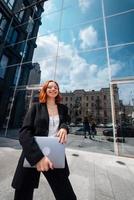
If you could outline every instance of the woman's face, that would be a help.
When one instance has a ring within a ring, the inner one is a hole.
[[[59,93],[58,87],[55,82],[49,82],[46,92],[48,97],[55,98]]]

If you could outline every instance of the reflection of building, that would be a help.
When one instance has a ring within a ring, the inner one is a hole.
[[[133,123],[134,115],[133,117],[134,113],[133,115],[134,111],[134,106],[132,105],[123,105],[122,103],[121,109],[122,107],[120,114],[120,115],[122,122],[128,123],[129,124],[133,124]]]
[[[33,67],[31,63],[34,51],[36,47],[36,38],[38,31],[39,27],[41,24],[41,20],[40,16],[44,10],[43,7],[43,3],[38,3],[34,6],[30,6],[34,2],[31,0],[25,0],[27,1],[19,0],[10,0],[6,1],[2,0],[0,2],[0,112],[0,127],[3,127],[3,124],[6,124],[6,120],[9,113],[9,106],[11,103],[11,97],[13,93],[13,90],[10,90],[10,87],[16,85],[17,79],[19,75],[20,64],[23,60],[23,63],[28,63],[22,65],[21,72],[19,79],[19,85],[25,85],[28,83],[30,71]],[[25,97],[25,92],[20,91],[16,95],[15,106],[12,113],[17,112],[20,107],[23,108]],[[14,124],[14,120],[17,123],[19,117],[20,117],[21,113],[19,113],[16,119],[10,121],[10,125]],[[20,109],[20,112],[23,112],[23,109]],[[21,10],[20,13],[16,11]],[[29,40],[26,42],[27,38]]]
[[[25,100],[25,111],[26,111],[30,108],[32,103],[35,102],[39,102],[39,91],[41,90],[37,89],[32,89],[34,90],[31,89],[30,91],[30,89],[26,91]]]
[[[22,94],[23,93],[25,98],[23,98],[23,108],[24,109],[20,109],[19,103],[17,108],[15,104],[16,112],[12,112],[12,116],[10,124],[12,123],[12,127],[15,127],[21,124],[22,122],[23,121],[19,119],[23,119],[23,117],[29,106],[29,101],[33,101],[32,98],[33,97],[38,95],[34,95],[39,92],[38,91],[34,91],[28,90],[26,91],[22,90],[24,91],[20,90],[22,91],[17,91],[18,95],[18,96]],[[37,63],[33,63],[33,67],[30,72],[28,83],[29,85],[34,84],[39,84],[40,82],[40,77],[41,73],[39,64]],[[17,100],[19,101],[20,99],[18,98]],[[22,111],[23,110],[23,113]],[[15,116],[14,114],[15,113]],[[14,119],[16,120],[13,120]]]
[[[40,66],[38,63],[33,63],[32,67],[33,65],[33,67],[30,72],[29,76],[28,85],[37,84],[41,83],[40,82],[41,75]]]
[[[79,122],[83,121],[84,116],[88,116],[90,120],[95,120],[97,124],[98,123],[108,123],[112,122],[111,116],[111,112],[110,93],[110,89],[108,88],[103,88],[99,91],[95,91],[95,90],[90,91],[78,90],[73,91],[75,92],[70,92],[62,93],[63,99],[63,103],[67,105],[69,109],[69,112],[71,117],[71,121],[76,123]],[[114,95],[116,110],[118,114],[119,106],[119,101],[118,90],[116,86],[114,89]]]

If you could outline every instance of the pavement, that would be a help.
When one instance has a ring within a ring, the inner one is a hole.
[[[134,159],[132,158],[123,157],[115,156],[110,146],[110,150],[104,143],[92,141],[80,140],[79,137],[70,134],[68,144],[66,150],[67,159],[69,164],[71,174],[70,175],[70,179],[78,200],[134,200]],[[18,141],[10,138],[0,137],[0,200],[13,200],[14,190],[11,185],[12,178],[21,152],[21,148]],[[49,186],[43,175],[41,177],[39,188],[35,190],[34,196],[34,200],[53,200],[55,199]]]

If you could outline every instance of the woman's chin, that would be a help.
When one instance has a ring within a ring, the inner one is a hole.
[[[53,95],[54,94],[49,94],[48,97],[53,98],[54,98],[58,95],[57,94]]]

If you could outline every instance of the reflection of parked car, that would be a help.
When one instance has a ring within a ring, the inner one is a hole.
[[[121,126],[117,127],[117,133],[116,137],[134,137],[134,126]],[[111,128],[107,128],[109,129],[104,129],[103,131],[103,135],[108,136],[113,136],[113,129]]]
[[[112,128],[113,124],[112,123],[108,123],[106,124],[97,124],[97,127],[100,128]]]
[[[113,126],[113,124],[112,123],[108,123],[103,126],[107,128],[112,128]]]
[[[97,126],[95,127],[99,128],[103,128],[104,126],[104,124],[97,124]]]
[[[83,128],[78,128],[75,132],[76,135],[83,135],[84,133],[84,128],[82,127]]]
[[[77,127],[82,127],[83,125],[83,123],[79,123],[78,122]]]
[[[70,123],[69,127],[70,126],[71,127],[75,127],[75,124],[74,123]]]

